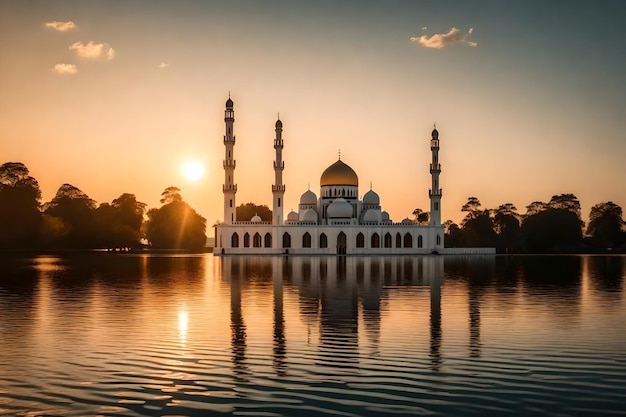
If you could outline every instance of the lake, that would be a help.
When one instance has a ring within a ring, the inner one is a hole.
[[[437,416],[505,415],[510,416],[603,416],[626,415],[626,300],[624,294],[625,256],[311,257],[231,257],[94,253],[57,256],[0,256],[0,415],[39,416],[195,416],[228,415],[269,416],[333,415],[340,416],[432,415]]]

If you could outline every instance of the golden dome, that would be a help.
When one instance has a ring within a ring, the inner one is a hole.
[[[337,161],[326,169],[321,176],[320,182],[320,186],[337,185],[358,186],[358,176],[352,168],[340,160]]]

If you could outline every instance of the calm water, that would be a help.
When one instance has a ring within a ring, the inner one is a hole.
[[[41,416],[174,416],[247,415],[253,416],[306,415],[362,416],[403,415],[468,416],[477,415],[527,415],[582,416],[625,415],[626,405],[626,257],[576,256],[550,257],[319,257],[229,257],[90,254],[65,257],[0,258],[0,415]]]

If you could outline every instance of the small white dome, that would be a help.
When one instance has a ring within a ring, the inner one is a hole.
[[[363,221],[366,222],[379,222],[380,216],[380,211],[373,209],[368,209],[365,213],[363,217]]]
[[[300,201],[299,205],[317,205],[317,198],[316,194],[309,190],[306,191],[306,192],[301,195]]]
[[[298,213],[292,211],[288,213],[287,218],[287,222],[298,222]]]
[[[382,217],[382,221],[388,221],[390,220],[390,216],[388,212],[384,211],[381,213]]]
[[[338,198],[329,205],[327,209],[327,214],[329,218],[351,218],[353,213],[352,205],[346,201],[346,200],[342,198]]]
[[[302,215],[300,219],[300,221],[305,222],[312,222],[317,223],[318,221],[318,214],[315,210],[311,209],[307,209]]]
[[[408,218],[404,218],[401,222],[402,225],[409,225],[413,224],[412,220]]]
[[[363,199],[363,204],[370,205],[379,205],[380,203],[380,199],[377,193],[370,189],[364,196]]]
[[[257,215],[256,215],[252,217],[251,222],[256,223],[258,223],[262,221],[261,217]]]

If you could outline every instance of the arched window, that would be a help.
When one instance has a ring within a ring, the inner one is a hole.
[[[436,237],[436,245],[441,245],[441,236],[438,234]]]
[[[423,240],[422,235],[419,235],[417,241],[417,246],[418,248],[422,248],[423,246]]]
[[[413,246],[413,240],[411,234],[407,232],[404,236],[404,245],[402,245],[406,248],[412,248]]]
[[[310,248],[311,246],[311,236],[307,231],[302,237],[302,247],[305,248]]]
[[[231,237],[231,247],[235,248],[238,247],[239,247],[239,237],[238,233],[233,233],[233,235]]]
[[[250,245],[250,237],[248,233],[245,233],[244,236],[244,247],[249,247]]]
[[[267,248],[271,248],[272,246],[272,236],[270,233],[266,233],[264,237],[264,246]]]
[[[262,241],[261,235],[258,232],[254,234],[253,241],[253,246],[256,247],[261,247]]]
[[[319,247],[322,248],[326,248],[328,247],[327,236],[323,233],[321,233],[319,237]]]
[[[283,248],[290,248],[291,246],[291,235],[290,237],[289,233],[285,232],[282,238]]]
[[[363,233],[359,232],[356,238],[356,247],[359,248],[364,248],[364,237]]]
[[[371,247],[374,248],[379,248],[380,246],[380,238],[378,234],[379,233],[374,233],[371,237]]]
[[[392,238],[389,232],[384,235],[384,247],[387,248],[391,248],[392,246]]]
[[[401,248],[402,246],[402,239],[400,233],[397,233],[396,236],[396,248]]]
[[[337,236],[337,253],[340,254],[344,254],[346,253],[347,239],[346,235],[342,230]]]
[[[342,189],[342,194],[341,192],[343,198],[344,195],[345,197],[345,189]]]

